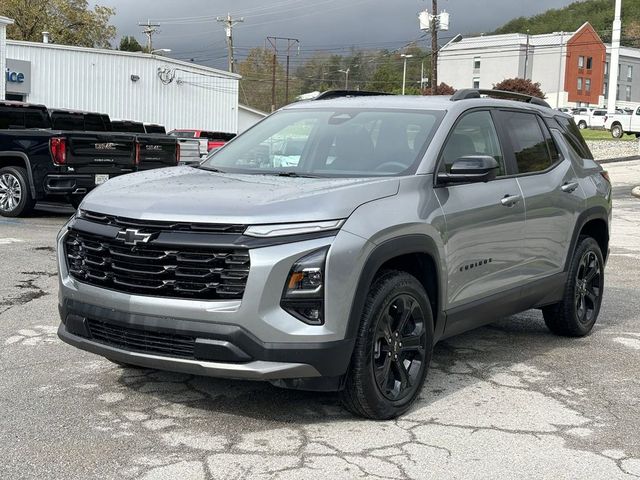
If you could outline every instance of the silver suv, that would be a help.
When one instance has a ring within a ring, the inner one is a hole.
[[[116,177],[90,193],[58,236],[60,336],[67,343],[123,364],[228,378],[266,380],[280,387],[340,392],[346,407],[357,414],[379,420],[405,413],[421,391],[435,342],[527,309],[540,307],[550,331],[564,336],[585,336],[593,327],[601,306],[611,213],[611,186],[606,173],[593,159],[572,118],[526,96],[515,100],[482,97],[479,90],[461,90],[451,97],[363,96],[323,99],[284,107],[225,146],[197,167],[177,167]]]

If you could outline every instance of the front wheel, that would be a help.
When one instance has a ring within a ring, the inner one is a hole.
[[[622,137],[624,133],[621,126],[622,125],[616,124],[611,127],[611,131],[612,137],[618,139],[622,138]]]
[[[367,418],[383,420],[396,417],[408,410],[419,394],[425,380],[433,349],[433,319],[429,299],[423,287],[416,278],[406,272],[390,271],[380,276],[373,284],[368,294],[345,387],[341,394],[343,405],[353,413]]]
[[[587,126],[586,122],[582,121],[581,121],[578,123],[578,127],[581,129],[586,129],[587,127]]]
[[[590,333],[597,319],[601,305],[604,287],[604,262],[600,247],[593,238],[581,236],[571,261],[562,301],[556,304],[543,308],[543,314],[546,325],[553,333],[564,336],[581,337]]]

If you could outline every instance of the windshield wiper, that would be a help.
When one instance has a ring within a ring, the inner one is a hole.
[[[215,167],[206,167],[200,164],[196,165],[192,165],[194,169],[195,168],[203,169],[205,170],[216,173],[227,173]]]
[[[301,178],[318,178],[317,176],[306,174],[302,174],[292,171],[277,171],[272,173],[268,173],[269,175],[273,175],[282,177]]]

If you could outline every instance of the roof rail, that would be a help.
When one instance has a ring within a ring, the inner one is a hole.
[[[377,96],[382,96],[393,95],[389,93],[369,91],[355,90],[330,90],[322,93],[313,99],[314,101],[321,100],[326,100],[335,98],[350,97]]]
[[[462,89],[457,91],[451,96],[450,100],[455,101],[467,99],[480,98],[482,94],[490,97],[517,100],[536,105],[550,108],[550,105],[544,100],[540,98],[520,93],[500,90],[486,89]]]

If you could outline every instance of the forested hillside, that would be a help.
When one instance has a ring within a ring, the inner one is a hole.
[[[580,27],[585,21],[589,21],[605,42],[610,41],[614,10],[614,0],[588,0],[584,1],[577,1],[562,9],[552,9],[532,17],[517,17],[496,30],[495,34],[512,33],[525,33],[528,29],[530,34],[549,33],[559,31],[573,31]],[[623,35],[622,44],[629,46],[640,46],[640,0],[623,0]]]

